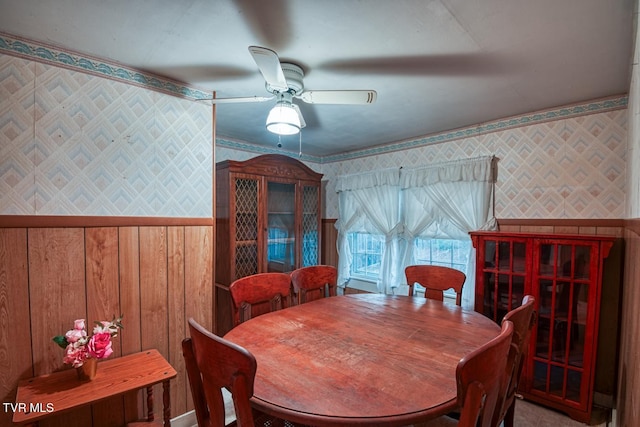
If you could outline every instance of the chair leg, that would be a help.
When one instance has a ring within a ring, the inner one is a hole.
[[[516,400],[514,399],[511,404],[506,413],[504,419],[504,427],[514,427],[515,406]]]

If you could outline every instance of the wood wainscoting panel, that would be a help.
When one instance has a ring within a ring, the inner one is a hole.
[[[140,229],[140,305],[141,327],[141,341],[143,349],[156,348],[168,361],[168,322],[167,317],[168,313],[167,298],[167,227],[146,227]]]
[[[114,227],[85,228],[86,278],[87,312],[87,331],[90,335],[96,321],[110,320],[121,314],[118,279],[118,230]],[[92,405],[93,427],[106,427],[124,423],[123,399],[120,395]],[[121,334],[112,341],[113,357],[118,357],[122,355],[121,344]]]
[[[52,341],[52,337],[63,334],[73,327],[75,319],[87,318],[87,299],[85,279],[85,265],[84,228],[38,228],[28,230],[29,278],[31,321],[32,352],[34,363],[34,375],[38,376],[65,368],[63,361],[64,351]],[[61,415],[42,422],[40,426],[68,426],[79,427],[91,425],[92,416],[90,406],[73,412]]]
[[[55,228],[51,229],[28,229],[29,280],[32,335],[32,351],[34,358],[34,375],[37,376],[57,370],[62,367],[63,350],[52,341],[52,337],[63,334],[73,327],[75,319],[87,318],[87,306],[85,280],[84,228]]]
[[[140,298],[140,269],[139,246],[139,227],[118,227],[118,236],[119,283],[121,311],[125,328],[121,333],[120,343],[123,355],[133,354],[142,351],[141,337]],[[133,392],[124,396],[124,412],[126,422],[130,422],[143,418],[144,398],[142,394],[137,392]]]
[[[155,219],[150,226],[89,224],[78,228],[74,218],[73,227],[63,227],[61,218],[54,228],[45,226],[0,228],[0,320],[0,335],[7,338],[0,341],[0,389],[4,402],[14,402],[18,380],[69,368],[63,362],[64,351],[51,340],[53,336],[63,334],[72,327],[75,319],[86,318],[88,331],[92,329],[94,321],[109,320],[122,313],[124,328],[113,342],[114,358],[153,348],[158,350],[179,373],[171,382],[172,418],[193,409],[192,401],[181,351],[181,342],[187,335],[187,319],[192,316],[211,329],[213,321],[213,225],[179,224],[158,225]],[[132,392],[126,396],[50,418],[39,425],[46,427],[57,426],[86,427],[91,426],[114,427],[146,417],[147,398],[145,392]],[[11,425],[11,411],[0,411],[0,425]],[[156,419],[162,419],[162,405],[155,399],[154,411]],[[154,396],[162,396],[162,386],[154,388]]]
[[[0,230],[0,334],[3,338],[0,342],[0,399],[4,402],[15,402],[16,393],[18,380],[33,377],[33,363],[31,347],[31,337],[27,332],[31,330],[31,324],[29,306],[28,261],[27,252],[27,228],[8,228]],[[12,413],[3,409],[0,413],[0,426],[11,426]]]
[[[213,331],[213,294],[214,290],[213,275],[213,256],[214,244],[212,227],[194,227],[185,227],[185,270],[184,299],[184,315],[185,323],[183,323],[181,333],[176,336],[176,357],[181,362],[177,365],[170,361],[178,371],[178,375],[175,380],[176,389],[183,390],[183,395],[187,397],[184,401],[184,407],[179,406],[176,413],[183,413],[194,409],[193,402],[181,351],[181,341],[189,335],[186,320],[192,317],[209,330]]]
[[[185,371],[181,348],[181,344],[186,326],[185,314],[185,227],[169,227],[167,231],[168,261],[168,300],[168,321],[169,327],[168,342],[169,354],[167,359],[179,374],[173,382],[171,389],[171,412],[174,414],[186,412],[186,400],[184,384],[185,376]]]
[[[337,268],[338,266],[337,237],[338,233],[335,227],[336,219],[322,219],[322,236],[321,240],[322,244],[321,251],[321,263],[327,265],[331,265]]]
[[[169,350],[168,291],[168,268],[167,227],[145,227],[140,229],[140,294],[141,340],[143,349],[156,348],[165,359],[169,360]],[[154,395],[162,396],[162,385],[157,385],[152,387]],[[154,405],[154,413],[156,418],[161,419],[162,415],[160,405]],[[145,406],[145,414],[148,407]]]
[[[141,327],[140,310],[140,269],[139,246],[139,227],[119,227],[118,232],[119,283],[120,289],[121,313],[124,316],[125,328],[121,333],[121,343],[123,356],[142,351],[141,337],[140,332]]]
[[[186,269],[185,274],[186,279],[185,288],[186,299],[185,303],[186,311],[186,318],[192,317],[209,330],[213,329],[213,268],[212,259],[214,246],[212,228],[208,227],[187,227],[185,234],[185,265]],[[187,329],[185,324],[185,337],[187,334]]]

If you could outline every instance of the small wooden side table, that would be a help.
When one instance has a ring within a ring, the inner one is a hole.
[[[16,398],[16,405],[13,416],[13,422],[17,424],[37,425],[39,420],[56,415],[112,397],[143,388],[147,388],[147,404],[148,408],[147,421],[153,422],[153,395],[152,386],[163,382],[163,410],[164,426],[170,426],[170,379],[175,378],[177,374],[175,370],[157,350],[153,349],[121,357],[99,362],[97,375],[92,381],[80,381],[73,369],[48,374],[20,381],[18,387]]]

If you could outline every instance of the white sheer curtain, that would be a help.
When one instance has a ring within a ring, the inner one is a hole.
[[[399,169],[388,169],[365,173],[339,177],[336,186],[336,190],[339,194],[339,217],[337,222],[339,263],[338,268],[338,286],[345,286],[350,277],[350,269],[352,261],[347,234],[353,232],[364,232],[385,235],[385,251],[382,258],[378,280],[378,288],[379,292],[386,292],[387,284],[394,284],[401,280],[398,276],[398,266],[393,261],[399,259],[400,255],[398,242],[402,229],[400,222],[399,194],[400,190],[399,182],[400,176]]]
[[[403,267],[415,263],[413,256],[414,240],[419,237],[464,240],[469,240],[468,231],[483,229],[495,229],[496,222],[493,212],[493,191],[495,179],[495,158],[490,156],[471,159],[448,162],[416,169],[402,170],[400,179],[405,242],[402,249],[404,254]],[[466,308],[474,308],[474,286],[475,256],[470,252],[467,273],[467,280],[463,289],[462,305]]]
[[[339,263],[338,280],[340,286],[345,286],[350,277],[352,259],[347,234],[353,231],[385,235],[385,247],[378,282],[378,291],[391,294],[399,286],[405,286],[404,267],[414,263],[413,251],[415,238],[432,238],[470,240],[468,232],[473,230],[497,228],[493,210],[493,197],[495,177],[495,156],[481,157],[442,163],[414,169],[392,169],[339,177],[336,186],[339,197],[339,217],[337,222]],[[463,308],[474,308],[474,287],[475,255],[470,253],[467,271],[467,282],[463,289]]]

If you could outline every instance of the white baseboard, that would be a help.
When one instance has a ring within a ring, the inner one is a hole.
[[[612,411],[611,420],[609,424],[608,422],[608,426],[615,427],[617,426],[617,412],[615,408],[613,408]]]
[[[171,420],[171,427],[192,427],[197,426],[197,421],[194,409],[191,411],[186,413],[172,419]]]
[[[197,420],[195,410],[191,411],[183,414],[172,419],[171,420],[171,427],[197,427]],[[223,398],[225,405],[225,425],[227,425],[236,419],[233,404],[232,396],[227,390],[223,388],[222,390]]]

